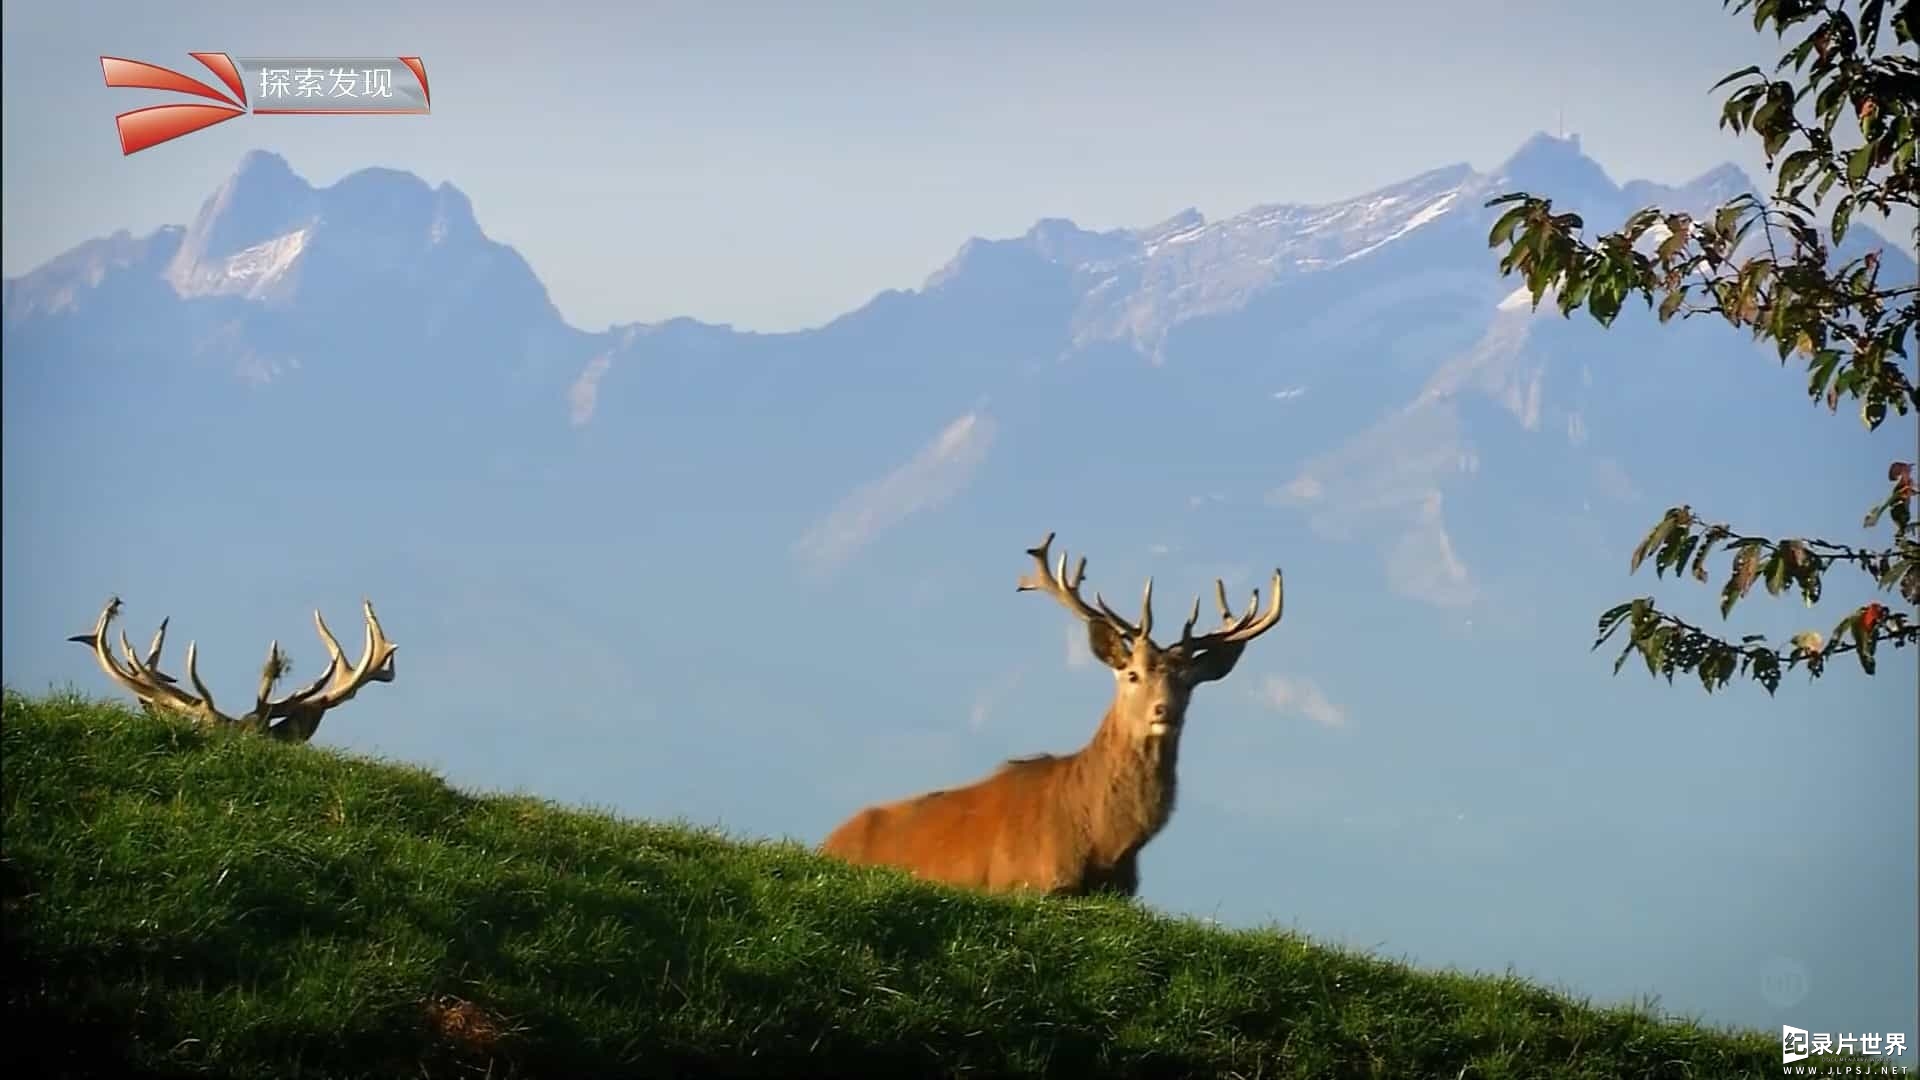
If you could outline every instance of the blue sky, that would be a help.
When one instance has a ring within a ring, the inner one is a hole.
[[[890,288],[916,286],[971,235],[1008,236],[1055,215],[1095,228],[1148,225],[1192,205],[1217,218],[1263,202],[1341,199],[1455,161],[1488,170],[1561,115],[1613,177],[1682,181],[1729,159],[1761,178],[1759,156],[1715,126],[1714,80],[1775,48],[1711,0],[1532,6],[1469,0],[1448,4],[972,4],[964,15],[902,5],[642,5],[540,21],[517,5],[94,5],[4,7],[4,273],[11,278],[91,236],[185,222],[251,148],[273,149],[316,186],[376,164],[460,187],[489,237],[517,248],[576,327],[689,315],[759,331],[817,325]],[[353,597],[370,590],[403,648],[401,681],[362,697],[326,738],[443,768],[454,780],[812,840],[862,800],[962,778],[1006,754],[1069,748],[1093,724],[1107,689],[1056,613],[1012,598],[1019,551],[969,515],[983,506],[1033,532],[1052,524],[1123,595],[1164,556],[1180,568],[1163,583],[1176,603],[1219,572],[1239,587],[1268,555],[1250,476],[1162,494],[1194,514],[1139,514],[1123,499],[1001,486],[956,516],[901,523],[1021,453],[1016,402],[941,402],[937,425],[845,419],[808,450],[836,464],[775,509],[817,523],[799,536],[766,528],[773,515],[642,456],[649,421],[671,430],[676,403],[637,401],[633,382],[602,470],[558,479],[517,510],[572,527],[437,549],[372,529],[287,572],[273,537],[155,528],[138,543],[93,523],[124,510],[98,489],[68,495],[54,463],[11,466],[50,495],[21,534],[57,555],[9,580],[9,626],[89,619],[104,577],[126,592],[133,635],[169,612],[238,680],[267,632],[314,656],[299,618],[319,594],[336,631],[351,632]],[[1290,590],[1286,635],[1198,704],[1212,726],[1183,749],[1183,768],[1215,779],[1154,850],[1153,898],[1240,922],[1269,917],[1394,954],[1417,941],[1422,962],[1520,968],[1612,998],[1653,991],[1718,1018],[1776,1019],[1762,980],[1780,965],[1805,964],[1819,1004],[1911,1012],[1874,941],[1911,884],[1911,850],[1878,851],[1880,809],[1913,793],[1910,756],[1889,760],[1887,730],[1910,745],[1910,668],[1870,683],[1848,667],[1811,691],[1795,676],[1773,704],[1752,687],[1714,697],[1607,670],[1584,636],[1601,606],[1652,587],[1625,575],[1624,527],[1646,528],[1673,490],[1653,474],[1580,550],[1551,603],[1488,551],[1511,522],[1475,520],[1493,485],[1536,480],[1516,435],[1497,480],[1446,509],[1487,598],[1478,638],[1447,603],[1354,611],[1346,584],[1380,561],[1336,527],[1283,535]],[[421,54],[433,86],[430,118],[247,117],[123,159],[111,118],[150,96],[102,87],[98,56],[112,53],[196,73],[189,50],[265,55]],[[719,604],[690,576],[653,573],[710,556],[702,530],[729,521],[716,564],[755,566],[788,548],[834,563],[849,520],[906,537],[862,552],[880,563],[817,586],[844,627],[889,626],[881,660],[846,656],[825,634],[781,648],[714,650],[698,630],[763,593],[812,599],[811,582],[729,582]],[[1361,430],[1268,478],[1275,485],[1311,468],[1403,481],[1398,442],[1368,443]],[[1871,496],[1851,441],[1820,444],[1854,469],[1793,506],[1850,525]],[[1756,529],[1790,528],[1763,479],[1725,476],[1700,497]],[[110,693],[61,634],[8,650],[8,672],[68,672],[88,692]],[[1376,633],[1413,660],[1386,677],[1341,637]],[[261,521],[270,499],[225,475],[210,493]],[[559,693],[533,679],[493,680],[506,657],[570,676]],[[831,770],[824,731],[864,739],[860,767]],[[1761,629],[1797,629],[1794,605],[1757,599]],[[434,535],[467,536],[433,499],[418,499]],[[596,495],[646,489],[675,514]],[[1865,878],[1800,888],[1834,864]],[[1258,841],[1272,864],[1246,869],[1243,844]],[[1490,653],[1519,646],[1531,660],[1499,667]],[[445,687],[488,690],[449,709]],[[1199,517],[1243,524],[1208,536]],[[1390,510],[1425,504],[1374,491]],[[1771,775],[1782,758],[1819,764]]]
[[[490,234],[520,250],[539,269],[560,310],[582,328],[683,315],[759,330],[820,324],[888,287],[914,287],[968,236],[1018,234],[1040,216],[1065,216],[1091,228],[1148,225],[1191,205],[1216,218],[1262,202],[1341,198],[1449,161],[1492,167],[1535,130],[1555,130],[1560,114],[1616,176],[1682,180],[1729,159],[1759,175],[1759,158],[1715,126],[1710,84],[1772,46],[1710,0],[1515,6],[1495,0],[1350,4],[981,3],[937,9],[917,4],[643,4],[581,7],[547,21],[519,7],[430,1],[399,6],[343,0],[311,5],[6,4],[4,22],[5,275],[15,276],[89,235],[179,222],[253,146],[277,150],[317,185],[373,162],[452,182],[471,196]],[[103,87],[97,56],[120,55],[198,73],[188,50],[249,54],[421,54],[432,82],[435,112],[428,119],[249,117],[122,159],[113,130],[114,113],[165,97]]]

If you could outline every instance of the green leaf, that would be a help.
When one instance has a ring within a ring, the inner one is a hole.
[[[1875,660],[1874,655],[1875,635],[1857,612],[1847,619],[1845,624],[1852,641],[1856,648],[1856,655],[1864,673],[1872,676],[1875,672]]]
[[[1669,542],[1672,552],[1672,560],[1666,560],[1667,552],[1663,550],[1662,557],[1671,566],[1677,578],[1685,567],[1694,550],[1700,541],[1700,537],[1693,535],[1688,535],[1677,543]]]
[[[1589,276],[1583,275],[1576,278],[1570,278],[1559,294],[1559,305],[1564,316],[1585,303],[1594,280]]]
[[[1903,558],[1897,558],[1890,561],[1884,572],[1876,576],[1876,585],[1883,590],[1889,588],[1915,569],[1920,568],[1920,564],[1911,559]]]
[[[1846,178],[1850,184],[1857,184],[1865,177],[1873,162],[1873,148],[1870,144],[1861,146],[1850,152],[1847,159]]]
[[[1616,281],[1610,279],[1603,282],[1601,290],[1588,296],[1587,309],[1591,317],[1603,327],[1610,326],[1617,316],[1622,304],[1623,296]]]
[[[1841,176],[1838,170],[1827,169],[1823,171],[1822,178],[1816,189],[1813,201],[1816,205],[1824,200],[1831,189]]]
[[[1659,207],[1647,207],[1639,210],[1632,214],[1621,227],[1618,234],[1630,242],[1636,241],[1656,222],[1662,217]]]
[[[1651,633],[1642,639],[1641,652],[1650,675],[1659,675],[1664,664],[1666,646],[1672,632],[1672,627],[1664,627]]]
[[[1757,65],[1750,65],[1737,71],[1730,73],[1719,80],[1709,88],[1710,92],[1739,79],[1764,74],[1763,70]]]
[[[1884,0],[1866,0],[1862,3],[1859,19],[1864,44],[1868,52],[1875,52],[1881,22],[1884,12]],[[1913,13],[1910,6],[1905,15],[1910,18]]]
[[[1721,206],[1716,212],[1713,227],[1713,232],[1722,237],[1730,237],[1742,208],[1737,201],[1731,201]]]
[[[1527,206],[1519,206],[1508,210],[1497,219],[1489,233],[1488,240],[1489,247],[1498,247],[1512,242],[1513,234],[1528,213]]]
[[[1801,149],[1787,156],[1778,171],[1777,187],[1783,191],[1807,168],[1820,159],[1821,155],[1812,149]]]
[[[1787,578],[1787,565],[1783,551],[1776,549],[1774,553],[1767,561],[1764,573],[1764,582],[1769,594],[1777,596],[1785,586]]]
[[[1822,577],[1820,563],[1805,543],[1799,540],[1787,540],[1780,545],[1780,555],[1787,569],[1787,578],[1799,585],[1804,601],[1809,607],[1818,601],[1822,585]]]
[[[1750,654],[1752,676],[1760,682],[1770,696],[1776,691],[1780,680],[1780,669],[1777,655],[1770,650],[1760,650]]]
[[[1747,542],[1740,545],[1733,571],[1722,591],[1721,616],[1725,618],[1740,598],[1744,597],[1751,587],[1759,568],[1760,550],[1758,542]]]
[[[1631,638],[1627,644],[1622,650],[1613,663],[1612,670],[1613,674],[1617,675],[1623,666],[1628,657],[1632,655],[1635,650],[1635,646]]]
[[[1785,69],[1790,66],[1797,71],[1801,70],[1821,37],[1822,31],[1817,30],[1808,34],[1787,54],[1783,56],[1776,67],[1776,71]]]
[[[1817,352],[1815,358],[1809,365],[1810,374],[1808,392],[1810,397],[1818,399],[1825,391],[1841,358],[1840,353],[1830,349],[1822,349]]]
[[[1706,567],[1706,560],[1720,537],[1711,531],[1704,537],[1704,541],[1695,556],[1691,570],[1692,575],[1698,582],[1705,583],[1709,577]]]
[[[1655,257],[1663,265],[1669,265],[1675,257],[1681,253],[1692,238],[1691,228],[1677,229],[1669,225],[1669,235],[1662,240],[1655,250]]]
[[[1616,605],[1602,614],[1598,621],[1596,631],[1597,636],[1592,648],[1596,649],[1613,635],[1622,623],[1623,619],[1633,607],[1632,601]]]
[[[1815,107],[1815,114],[1822,118],[1825,127],[1829,132],[1833,125],[1833,120],[1846,97],[1847,83],[1841,80],[1835,80],[1823,89],[1816,98]]]
[[[1647,555],[1662,543],[1675,527],[1679,520],[1675,508],[1668,511],[1634,550],[1630,559],[1630,575],[1637,570]]]

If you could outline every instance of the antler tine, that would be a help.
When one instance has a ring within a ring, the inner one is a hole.
[[[330,658],[328,664],[312,682],[291,692],[277,701],[264,702],[265,711],[270,714],[278,707],[296,705],[308,700],[325,688],[339,670],[343,657],[336,655]]]
[[[1194,638],[1191,633],[1193,627],[1198,621],[1200,605],[1200,597],[1196,595],[1191,613],[1183,627],[1180,645],[1188,651],[1201,646],[1213,634],[1204,634],[1199,638]],[[1216,634],[1235,623],[1235,615],[1227,597],[1223,580],[1216,577],[1215,588],[1215,598],[1221,612],[1222,628],[1211,633]]]
[[[1275,568],[1271,582],[1270,604],[1264,613],[1260,611],[1259,589],[1253,589],[1247,612],[1236,617],[1228,601],[1223,580],[1216,579],[1216,599],[1222,614],[1222,626],[1213,632],[1193,637],[1184,629],[1181,644],[1188,650],[1214,648],[1226,645],[1243,644],[1264,633],[1281,620],[1284,598],[1282,572]],[[1198,601],[1196,597],[1194,617],[1198,615]]]
[[[175,678],[157,669],[158,658],[164,639],[166,619],[150,644],[146,657],[142,659],[134,650],[124,630],[119,633],[119,640],[127,667],[142,679],[151,679],[170,684],[178,682]]]
[[[99,667],[112,681],[132,694],[142,706],[166,708],[204,718],[222,718],[212,708],[209,699],[196,697],[175,685],[176,680],[156,667],[167,623],[164,619],[144,662],[131,646],[124,633],[120,634],[121,646],[126,658],[124,667],[114,656],[108,645],[108,632],[122,605],[121,599],[114,595],[105,605],[91,634],[71,636],[68,640],[89,646]]]
[[[186,653],[185,667],[188,680],[199,696],[200,710],[208,718],[231,723],[234,719],[219,712],[210,691],[203,682],[197,672],[197,642],[190,640]]]
[[[1151,608],[1153,581],[1149,576],[1143,594],[1143,607],[1141,619],[1137,626],[1128,622],[1109,607],[1097,591],[1095,602],[1105,617],[1127,629],[1128,633],[1141,638],[1150,638],[1153,620]]]
[[[270,696],[273,687],[286,672],[288,665],[286,658],[279,648],[277,639],[271,639],[266,658],[262,666],[257,688],[254,708],[249,715],[258,725],[267,714],[272,704]]]
[[[1057,568],[1054,572],[1054,578],[1070,591],[1077,591],[1080,582],[1084,579],[1087,561],[1084,555],[1078,560],[1070,576],[1067,569],[1069,556],[1067,552],[1063,551],[1060,556]]]
[[[397,647],[386,637],[370,602],[363,599],[365,632],[362,657],[357,664],[348,667],[344,651],[317,608],[314,613],[316,630],[329,654],[329,662],[319,679],[279,700],[266,703],[262,716],[270,718],[284,718],[297,712],[318,715],[349,700],[369,682],[391,682],[395,676],[393,660]]]
[[[339,700],[344,700],[359,688],[369,682],[392,682],[395,676],[394,657],[398,649],[385,635],[369,599],[363,598],[363,611],[366,625],[365,650],[361,666],[356,672],[357,684]]]
[[[69,636],[68,641],[88,645],[95,655],[96,661],[110,679],[132,692],[144,703],[148,701],[153,688],[146,686],[133,671],[121,667],[106,644],[108,631],[122,604],[120,598],[112,595],[103,608],[91,634]]]
[[[1049,531],[1037,547],[1027,549],[1026,553],[1037,561],[1038,574],[1024,575],[1018,580],[1016,591],[1041,591],[1051,596],[1082,620],[1105,622],[1124,635],[1133,636],[1141,632],[1130,623],[1114,613],[1096,596],[1096,605],[1089,605],[1079,593],[1079,588],[1084,580],[1087,558],[1081,556],[1071,576],[1067,571],[1068,553],[1061,552],[1057,570],[1049,567],[1049,550],[1055,534]]]
[[[1214,648],[1226,645],[1243,644],[1264,633],[1280,621],[1284,606],[1283,574],[1276,567],[1270,583],[1271,592],[1268,607],[1263,613],[1260,609],[1259,589],[1253,589],[1247,611],[1236,619],[1226,598],[1224,583],[1216,579],[1216,595],[1223,614],[1223,626],[1213,632],[1183,641],[1190,649]]]
[[[340,671],[345,659],[343,651],[316,608],[314,613],[317,631],[329,653],[328,663],[313,681],[289,693],[277,701],[261,701],[262,715],[280,716],[290,709],[303,704],[322,692]]]
[[[155,676],[162,678],[169,682],[173,682],[172,677],[160,672],[157,667],[171,617],[163,617],[151,642],[143,663]]]
[[[1054,538],[1054,533],[1048,532],[1039,545],[1025,550],[1025,554],[1036,560],[1042,571],[1044,577],[1049,571],[1048,561],[1050,544]],[[1016,592],[1043,589],[1039,582],[1033,580],[1030,575],[1023,574],[1017,579]],[[1064,570],[1064,553],[1062,562]]]

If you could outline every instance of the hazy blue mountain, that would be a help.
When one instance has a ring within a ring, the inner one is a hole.
[[[273,155],[254,152],[185,226],[93,240],[4,286],[4,675],[10,685],[111,691],[73,635],[117,592],[134,637],[171,615],[173,666],[194,637],[216,694],[243,703],[267,639],[278,637],[308,674],[322,655],[304,622],[317,605],[340,632],[368,594],[399,647],[398,674],[328,720],[319,741],[425,762],[466,783],[812,841],[862,803],[972,778],[1008,755],[1077,746],[1110,692],[1062,610],[1013,589],[1029,547],[1051,528],[1110,600],[1132,604],[1149,572],[1169,614],[1221,575],[1238,597],[1283,566],[1289,613],[1228,681],[1200,691],[1184,747],[1181,812],[1143,859],[1147,902],[1238,923],[1270,920],[1427,963],[1516,970],[1607,998],[1657,992],[1671,1008],[1743,1023],[1915,1031],[1914,667],[1892,658],[1875,681],[1842,668],[1813,690],[1791,676],[1778,697],[1658,684],[1586,650],[1598,612],[1655,584],[1626,576],[1627,552],[1667,505],[1686,500],[1748,529],[1853,536],[1889,459],[1913,453],[1911,421],[1870,437],[1805,402],[1803,374],[1723,324],[1661,326],[1636,306],[1611,330],[1528,307],[1485,244],[1492,194],[1531,189],[1605,227],[1648,202],[1701,210],[1752,184],[1729,166],[1679,185],[1614,181],[1572,141],[1537,135],[1491,171],[1456,163],[1334,205],[1264,205],[1213,223],[1192,210],[1143,229],[1094,232],[1051,218],[1018,237],[970,240],[925,280],[802,333],[754,334],[683,319],[587,332],[564,323],[532,267],[484,234],[465,195],[375,168],[316,191]],[[1864,595],[1836,578],[1820,611],[1758,599],[1736,631],[1823,628]],[[1711,589],[1663,585],[1660,593],[1713,623]],[[648,207],[606,229],[642,260]],[[1805,974],[1806,1000],[1782,999],[1779,972]],[[1886,279],[1914,278],[1913,261],[1889,249]]]

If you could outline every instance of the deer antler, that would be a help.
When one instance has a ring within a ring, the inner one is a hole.
[[[1072,574],[1067,573],[1068,557],[1066,551],[1061,553],[1057,569],[1049,568],[1048,555],[1054,533],[1049,532],[1038,547],[1026,551],[1038,564],[1038,574],[1020,577],[1016,591],[1040,591],[1050,595],[1082,620],[1103,622],[1131,641],[1148,638],[1152,624],[1151,600],[1152,580],[1148,579],[1143,599],[1143,612],[1140,624],[1135,625],[1111,610],[1096,591],[1094,604],[1090,605],[1079,595],[1079,587],[1085,578],[1086,558],[1081,556]]]
[[[1282,616],[1284,600],[1282,572],[1276,568],[1273,573],[1269,606],[1265,612],[1260,612],[1260,595],[1258,587],[1252,590],[1249,606],[1245,613],[1236,618],[1227,599],[1224,582],[1216,578],[1216,599],[1222,615],[1222,626],[1216,630],[1196,637],[1191,634],[1198,619],[1200,602],[1197,596],[1191,612],[1183,626],[1181,637],[1176,647],[1188,653],[1231,645],[1243,645],[1270,629],[1279,622]]]
[[[197,672],[197,643],[190,641],[186,655],[186,674],[193,693],[180,688],[176,679],[157,668],[169,620],[163,619],[144,658],[135,653],[123,630],[120,636],[124,667],[107,646],[107,633],[122,604],[118,596],[110,598],[90,635],[76,635],[68,640],[90,646],[102,671],[146,707],[178,712],[208,724],[239,724],[290,741],[310,740],[325,712],[349,700],[369,682],[391,682],[395,675],[393,660],[396,648],[386,637],[369,601],[362,601],[367,631],[361,661],[351,665],[317,609],[314,613],[316,628],[331,657],[324,671],[313,682],[278,699],[269,698],[273,687],[285,672],[288,663],[276,640],[270,644],[253,709],[238,718],[221,712]]]

